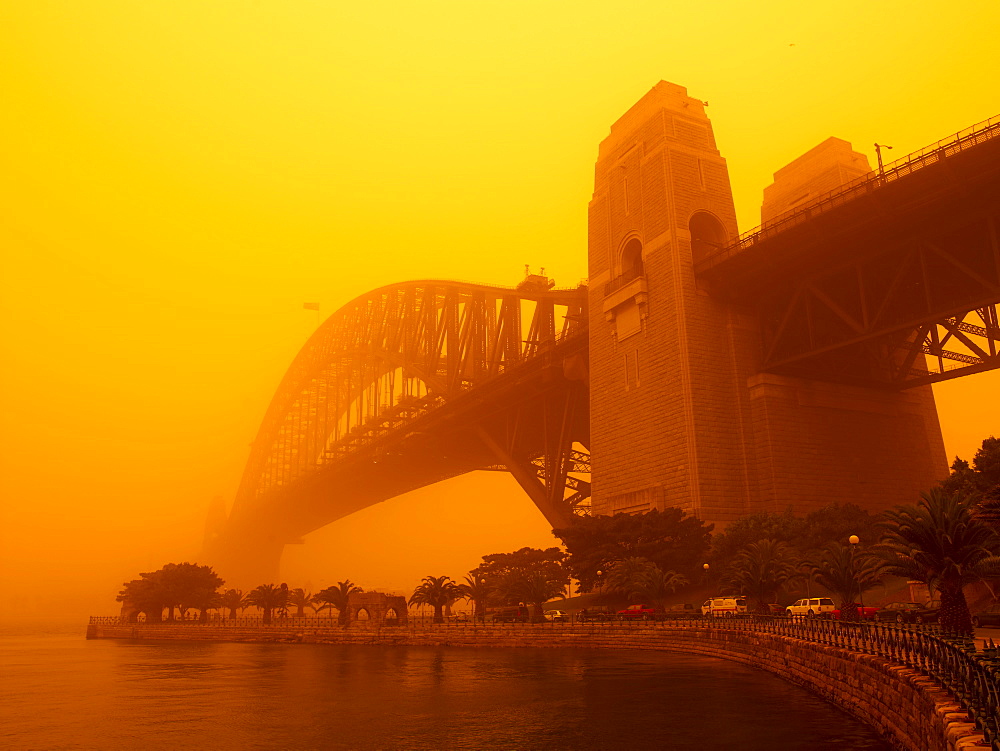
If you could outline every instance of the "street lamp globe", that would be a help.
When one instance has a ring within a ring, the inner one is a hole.
[[[710,564],[706,563],[704,563],[703,566],[704,571],[708,572],[710,568]]]
[[[855,545],[859,544],[860,540],[860,538],[856,535],[851,535],[848,540],[851,545]]]

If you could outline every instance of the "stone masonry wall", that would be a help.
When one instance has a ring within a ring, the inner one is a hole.
[[[707,627],[702,625],[562,625],[456,625],[410,628],[386,628],[230,627],[190,625],[89,625],[87,638],[107,638],[349,644],[361,646],[554,647],[601,649],[636,649],[681,652],[731,660],[772,672],[825,698],[876,729],[899,747],[913,751],[956,751],[974,746],[981,738],[953,698],[929,677],[881,658],[779,635]]]
[[[694,256],[706,252],[704,243],[724,244],[738,236],[726,162],[717,148],[703,103],[675,84],[660,82],[614,124],[599,148],[588,233],[592,505],[595,514],[636,513],[673,506],[715,525],[715,532],[748,513],[791,509],[800,516],[833,503],[856,503],[872,511],[915,501],[919,493],[947,475],[947,461],[930,386],[899,392],[761,374],[762,346],[756,313],[715,297],[694,272]],[[814,167],[827,179],[826,162],[866,169],[863,155],[854,155],[847,143],[833,139],[780,173],[796,183]],[[642,275],[631,262],[635,246],[641,245]],[[703,234],[705,217],[717,230],[712,241]],[[847,155],[832,150],[839,143]]]

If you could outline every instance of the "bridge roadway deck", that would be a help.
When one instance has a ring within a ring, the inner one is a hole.
[[[741,302],[752,302],[778,284],[816,274],[817,270],[835,266],[848,266],[883,249],[915,237],[945,234],[966,222],[970,213],[996,214],[1000,206],[1000,132],[972,147],[946,155],[943,147],[929,163],[892,181],[882,181],[874,174],[846,200],[825,210],[803,210],[798,220],[770,234],[765,224],[757,239],[734,243],[695,266],[698,276],[712,285],[713,290]]]

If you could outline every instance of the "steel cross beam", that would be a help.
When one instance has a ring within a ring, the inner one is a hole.
[[[998,322],[998,306],[993,304],[915,328],[909,332],[889,338],[883,345],[892,381],[907,387],[937,382],[975,373],[1000,368],[1000,326]]]
[[[899,388],[905,388],[999,367],[996,349],[996,308],[1000,300],[1000,210],[994,208],[953,226],[920,232],[858,260],[782,286],[759,303],[763,345],[762,370]],[[925,364],[923,354],[932,357],[930,365]],[[962,366],[946,365],[944,361],[960,362]]]

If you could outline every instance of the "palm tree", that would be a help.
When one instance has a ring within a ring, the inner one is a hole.
[[[304,617],[304,608],[313,604],[313,597],[312,593],[307,592],[302,588],[289,589],[287,604],[297,608],[296,617]]]
[[[652,568],[643,573],[639,574],[633,582],[629,595],[630,597],[639,601],[652,604],[661,609],[665,609],[668,599],[679,588],[689,583],[686,577],[672,570],[663,571],[654,564]]]
[[[223,593],[220,606],[229,609],[229,618],[234,620],[237,616],[237,610],[243,610],[250,604],[245,594],[239,589],[230,589]]]
[[[858,620],[857,600],[867,591],[879,585],[884,574],[884,564],[882,560],[870,554],[855,555],[855,550],[838,543],[833,543],[826,546],[821,552],[819,558],[807,564],[813,580],[841,599],[840,619],[848,621]]]
[[[447,576],[435,577],[427,575],[415,589],[409,601],[409,605],[418,604],[426,604],[434,607],[434,623],[444,623],[443,612],[444,606],[464,596],[460,587]]]
[[[335,585],[321,590],[314,598],[315,602],[324,603],[326,607],[332,607],[337,609],[339,614],[338,621],[340,626],[348,626],[350,621],[349,598],[352,593],[360,593],[364,590],[348,580],[339,582]]]
[[[457,585],[463,596],[467,600],[471,600],[474,605],[474,620],[485,621],[485,609],[493,595],[495,590],[493,586],[487,583],[486,579],[476,577],[471,573],[465,577],[466,582],[461,584]]]
[[[958,493],[951,495],[938,488],[921,494],[921,501],[915,506],[900,506],[885,513],[884,534],[879,550],[886,561],[887,573],[926,583],[930,589],[940,591],[941,605],[938,622],[946,629],[965,634],[973,633],[970,614],[963,590],[964,585],[989,577],[1000,575],[1000,537],[989,526],[974,516],[975,499]]]
[[[798,578],[797,565],[793,551],[786,543],[769,539],[764,539],[744,547],[737,555],[730,566],[726,580],[731,587],[755,600],[757,612],[768,613],[768,604],[776,599],[778,591],[794,579]]]
[[[286,586],[277,586],[273,584],[259,585],[247,595],[247,603],[263,610],[263,624],[270,624],[273,610],[283,608],[287,605],[288,590]]]
[[[641,578],[650,575],[657,567],[653,562],[645,558],[637,557],[630,557],[618,562],[613,565],[604,578],[604,588],[608,591],[626,597],[632,598],[632,591]]]

